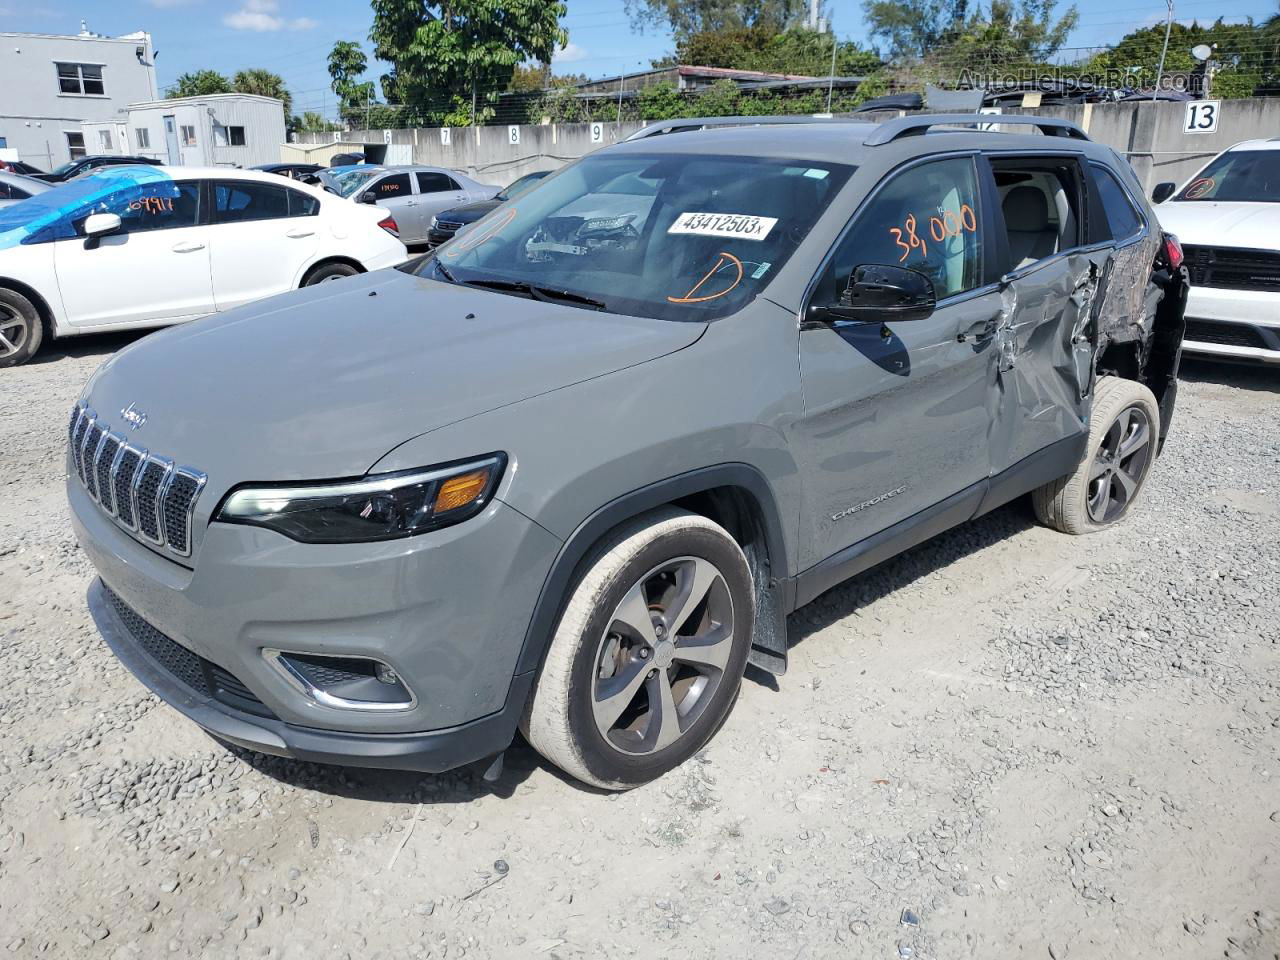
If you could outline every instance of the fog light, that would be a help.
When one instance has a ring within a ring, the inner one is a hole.
[[[288,652],[268,648],[263,650],[264,657],[292,686],[311,700],[322,705],[339,709],[372,711],[403,710],[413,709],[418,704],[414,694],[391,666],[376,659],[359,656],[336,656]]]
[[[392,685],[396,685],[400,684],[400,679],[393,669],[381,662],[376,662],[374,667],[376,679],[382,683]]]

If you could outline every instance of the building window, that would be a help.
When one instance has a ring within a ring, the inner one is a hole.
[[[183,146],[196,146],[195,126],[191,125],[181,125],[180,132],[181,142]]]
[[[226,126],[218,124],[213,129],[215,146],[245,146],[246,142],[245,135],[245,128],[241,126]]]
[[[3,136],[0,136],[0,149],[7,148],[7,138]]]
[[[56,63],[60,93],[64,94],[83,95],[105,95],[101,65],[70,63]]]
[[[87,153],[83,134],[79,132],[66,132],[65,134],[71,161],[78,160],[84,158]]]
[[[104,129],[99,131],[100,142],[102,150],[106,152],[113,151],[111,131]]]
[[[147,128],[135,128],[135,135],[138,151],[146,150],[150,148],[149,131]]]

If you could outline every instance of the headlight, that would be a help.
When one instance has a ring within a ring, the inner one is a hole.
[[[438,229],[438,218],[435,216],[433,216],[431,221],[430,228],[433,229]]]
[[[403,538],[463,521],[479,513],[491,498],[505,467],[506,456],[499,453],[456,464],[370,476],[359,480],[296,485],[262,485],[237,488],[226,497],[215,517],[218,521],[263,526],[305,543],[364,542]]]

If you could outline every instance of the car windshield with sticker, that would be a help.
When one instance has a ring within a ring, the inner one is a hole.
[[[1211,163],[1175,197],[1175,201],[1262,202],[1280,203],[1280,150],[1232,150],[1220,155]]]
[[[417,268],[420,275],[526,297],[625,314],[677,320],[707,320],[741,309],[765,288],[851,174],[852,166],[729,156],[613,154],[586,158],[489,214],[445,245]]]

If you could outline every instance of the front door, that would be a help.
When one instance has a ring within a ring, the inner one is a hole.
[[[175,115],[167,115],[163,117],[166,146],[167,163],[171,166],[175,166],[181,164],[181,157],[177,134]]]
[[[191,319],[213,312],[208,227],[201,223],[199,182],[162,181],[131,186],[70,214],[70,226],[76,230],[76,237],[55,241],[54,261],[59,289],[69,322],[76,327],[153,321],[163,323]],[[83,219],[96,212],[116,213],[123,221],[119,232],[91,240],[83,236]]]
[[[362,191],[361,198],[370,197],[377,205],[387,208],[396,222],[401,239],[407,244],[426,238],[426,227],[419,221],[418,202],[410,175],[407,171],[386,175],[376,180]]]
[[[861,322],[805,323],[800,335],[800,362],[805,408],[795,441],[808,489],[800,523],[801,565],[803,569],[982,482],[988,474],[989,389],[994,354],[990,332],[1000,308],[999,290],[986,282],[984,211],[974,156],[963,155],[921,163],[893,174],[855,216],[809,299],[814,304],[838,304],[855,266],[884,263],[920,271],[932,281],[939,305],[928,319],[896,323]]]

